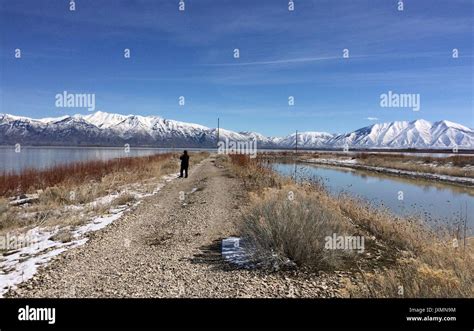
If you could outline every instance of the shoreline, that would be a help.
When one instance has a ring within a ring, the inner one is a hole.
[[[243,161],[244,157],[233,157],[234,161],[215,155],[209,155],[194,166],[188,179],[167,181],[160,177],[154,179],[153,194],[146,194],[123,205],[114,205],[112,209],[127,208],[111,216],[112,207],[101,208],[103,221],[97,224],[93,221],[67,228],[72,234],[70,240],[62,241],[51,233],[44,233],[44,240],[51,248],[23,262],[30,264],[29,275],[11,273],[4,297],[200,297],[264,297],[338,298],[351,297],[399,297],[388,285],[393,277],[408,290],[406,297],[445,296],[450,273],[455,271],[465,275],[469,270],[470,255],[461,259],[463,253],[451,245],[451,237],[433,237],[431,232],[417,223],[401,222],[385,212],[359,204],[354,200],[336,198],[317,188],[312,189],[288,181],[284,176],[260,167],[257,161]],[[281,259],[265,260],[256,268],[242,267],[225,258],[224,241],[235,238],[253,238],[245,225],[253,219],[279,220],[298,229],[306,224],[299,219],[305,215],[310,223],[318,222],[333,234],[364,237],[364,250],[354,255],[347,251],[329,253],[322,251],[332,264],[315,269],[309,264],[312,247],[320,246],[324,237],[314,236],[322,231],[305,232],[306,237],[297,231],[282,232],[286,243],[298,244],[305,255],[292,255],[290,250],[277,251]],[[425,271],[430,274],[442,270],[439,292],[410,288],[413,278],[423,284],[427,282]],[[466,296],[468,284],[463,281],[456,288],[456,295]],[[297,214],[274,213],[289,205],[296,208]],[[21,250],[7,258],[8,263],[20,262]],[[88,204],[98,205],[100,201],[109,200],[108,196],[98,198]],[[471,238],[459,238],[461,248],[463,239],[469,250]],[[426,264],[433,256],[441,257],[439,262]],[[303,213],[305,206],[319,212]],[[78,207],[65,207],[74,213],[79,211]],[[294,193],[295,201],[288,196],[288,190]],[[120,190],[124,194],[134,193],[129,190]],[[405,278],[401,270],[409,270]],[[430,247],[427,254],[421,247]],[[132,183],[133,191],[140,186]],[[16,263],[8,266],[14,268],[20,266]],[[166,182],[157,190],[160,181]],[[452,256],[460,257],[452,261]]]
[[[318,159],[298,159],[297,162],[313,164],[328,165],[330,166],[341,167],[363,170],[403,177],[419,179],[423,179],[470,187],[474,187],[474,178],[454,176],[431,173],[410,171],[406,170],[392,168],[380,167],[359,164],[352,160]]]
[[[421,149],[401,148],[369,148],[351,149],[346,152],[339,148],[304,148],[298,147],[296,152],[326,152],[330,153],[334,152],[347,153],[385,153],[389,154],[393,153],[410,154],[440,154],[463,155],[474,155],[474,149],[461,149],[457,152],[453,152],[453,149],[445,148],[433,149],[419,148]],[[56,145],[46,145],[40,144],[36,145],[32,144],[26,144],[21,147],[24,148],[78,148],[115,148],[120,149],[124,147],[124,144],[104,145],[106,144],[94,145],[64,145],[60,144]],[[146,145],[136,145],[130,144],[130,148],[145,149],[160,149],[169,150],[182,149],[197,150],[212,151],[217,150],[217,146],[168,146]],[[271,146],[265,145],[265,147],[259,147],[259,150],[266,152],[295,152],[295,148],[293,147],[287,147]],[[0,144],[0,149],[4,149],[15,148],[15,145],[9,144]]]

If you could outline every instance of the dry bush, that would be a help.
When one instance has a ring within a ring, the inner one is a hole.
[[[227,165],[229,161],[229,157],[227,155],[223,154],[217,154],[215,158],[215,162],[216,166],[223,166]]]
[[[123,193],[125,194],[120,194],[118,197],[113,200],[112,205],[115,206],[120,206],[129,204],[135,201],[136,199],[134,195],[129,193]]]
[[[161,174],[168,174],[174,172],[176,172],[178,167],[176,158],[173,158],[162,164],[159,169]]]
[[[388,269],[364,273],[364,282],[350,288],[351,295],[357,297],[387,297],[391,298],[400,297],[427,298],[459,298],[463,297],[472,298],[474,294],[474,261],[471,246],[466,252],[451,246],[426,252],[415,258],[402,258],[398,260],[396,265]]]
[[[9,204],[7,200],[3,199],[0,199],[0,230],[7,229],[16,226],[18,223],[18,218],[16,214],[12,209]]]
[[[191,164],[196,164],[209,157],[210,155],[210,153],[205,151],[200,151],[202,152],[193,152],[189,153],[190,155],[190,160]]]
[[[66,227],[57,232],[57,233],[50,238],[50,240],[56,241],[64,243],[72,241],[74,238],[68,227]]]
[[[55,186],[54,187],[50,187],[46,188],[43,192],[39,194],[39,202],[45,204],[51,204],[60,205],[69,204],[69,198],[70,194],[68,190],[63,187],[59,187]]]
[[[378,209],[360,200],[344,195],[336,197],[329,195],[321,185],[312,183],[310,188],[305,188],[301,201],[297,196],[293,202],[287,200],[283,189],[268,197],[263,189],[258,192],[252,207],[245,215],[243,224],[238,225],[244,237],[251,238],[250,242],[262,252],[275,252],[296,262],[301,266],[307,265],[319,268],[330,268],[336,266],[342,261],[346,261],[348,266],[356,267],[361,271],[357,274],[362,281],[348,287],[350,295],[356,297],[474,297],[474,249],[468,237],[461,246],[455,247],[452,234],[449,230],[443,231],[430,229],[426,225],[414,218],[398,217],[386,210]],[[321,252],[320,241],[330,231],[352,233],[352,229],[344,222],[347,218],[354,227],[385,246],[384,253],[390,262],[374,266],[369,266],[369,270],[362,270],[358,260],[352,256],[326,256]],[[251,164],[245,163],[245,169],[238,170],[236,174],[245,175],[249,167],[258,167],[259,163]],[[257,187],[268,187],[269,182],[257,176],[255,180],[263,180]],[[293,189],[298,197],[307,183]],[[275,187],[282,187],[277,175],[273,174]],[[330,221],[320,222],[325,219]]]
[[[0,233],[21,227],[29,225],[33,221],[25,217],[21,217],[21,214],[17,207],[13,206],[9,204],[8,200],[0,198]]]
[[[249,155],[241,154],[230,154],[229,156],[233,164],[242,167],[248,166],[252,161],[252,160]]]
[[[446,159],[447,162],[452,162],[453,165],[459,167],[470,166],[474,165],[474,156],[470,156],[454,155],[456,156],[451,156],[447,158]]]
[[[354,157],[361,160],[365,160],[369,158],[370,156],[370,154],[366,153],[357,153]]]
[[[341,209],[354,223],[363,228],[390,247],[398,252],[399,259],[390,268],[373,272],[362,271],[363,283],[351,289],[352,296],[376,297],[474,297],[474,263],[471,245],[467,245],[465,249],[453,246],[452,236],[448,235],[449,231],[434,231],[416,219],[400,218],[386,211],[373,208],[356,200],[340,197],[339,202]],[[400,285],[403,290],[400,295]]]
[[[320,270],[340,268],[347,262],[356,258],[357,252],[346,250],[334,250],[325,248],[326,236],[332,237],[334,233],[338,236],[352,235],[354,229],[343,216],[323,205],[314,195],[296,186],[279,190],[267,191],[263,198],[258,198],[254,201],[253,205],[245,214],[242,222],[237,225],[241,236],[247,240],[254,249],[256,261],[271,261],[275,259],[282,262],[289,260],[302,267]],[[287,195],[291,188],[294,197]]]
[[[252,159],[250,156],[241,154],[231,154],[229,155],[232,165],[232,169],[243,181],[244,186],[248,190],[258,190],[269,187],[281,187],[282,184],[289,182],[289,180],[287,180],[275,175],[275,174],[266,162],[266,161],[259,158]]]
[[[334,198],[343,214],[351,219],[353,223],[369,232],[372,235],[394,248],[401,250],[420,250],[426,242],[437,236],[434,232],[427,229],[426,225],[416,218],[399,217],[385,209],[376,208],[359,199],[351,197],[347,195],[341,195]]]
[[[97,215],[101,215],[108,214],[109,213],[112,206],[112,203],[105,202],[103,203],[95,203],[89,206],[88,205],[88,210],[95,212],[93,213]]]
[[[10,207],[9,202],[8,204],[8,200],[0,198],[0,215],[6,212],[7,212]]]

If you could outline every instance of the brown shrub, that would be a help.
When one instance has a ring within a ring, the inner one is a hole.
[[[322,186],[316,184],[305,190],[300,203],[293,203],[285,199],[282,191],[270,198],[265,196],[266,190],[260,189],[251,209],[244,216],[243,223],[238,226],[242,235],[250,240],[259,252],[275,252],[285,258],[290,258],[299,265],[320,268],[333,268],[339,266],[341,261],[347,261],[349,266],[359,268],[358,278],[362,280],[347,287],[352,297],[465,297],[474,298],[474,248],[471,238],[464,238],[464,245],[453,245],[453,233],[448,229],[436,232],[414,218],[404,218],[396,216],[386,210],[377,209],[359,200],[343,195],[336,197],[328,195]],[[375,267],[368,265],[370,270],[362,270],[358,260],[354,256],[328,255],[320,249],[321,236],[332,231],[352,231],[351,227],[347,227],[341,215],[345,216],[353,226],[382,244],[388,262]],[[261,177],[255,177],[255,188],[270,187],[269,182]],[[246,177],[249,167],[259,167],[258,161],[235,172]],[[282,188],[282,180],[276,174],[269,174],[275,178],[273,187]],[[302,184],[293,188],[298,196],[306,184]]]
[[[288,198],[288,189],[268,191],[263,198],[258,198],[244,216],[244,220],[237,225],[242,237],[246,239],[253,248],[254,256],[256,261],[284,262],[288,259],[300,266],[317,270],[328,270],[342,267],[344,263],[357,257],[355,251],[326,249],[326,237],[350,235],[354,229],[342,216],[321,203],[315,196],[296,187],[293,187],[294,198]]]
[[[91,161],[57,166],[44,170],[27,169],[18,174],[14,173],[3,173],[0,177],[0,196],[5,196],[30,192],[33,190],[42,189],[66,182],[73,184],[79,184],[89,180],[99,180],[109,173],[120,171],[140,171],[145,169],[152,163],[159,161],[163,161],[170,158],[172,154],[158,154],[150,156],[138,157],[119,158],[105,161]]]

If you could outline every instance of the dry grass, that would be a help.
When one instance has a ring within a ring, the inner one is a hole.
[[[353,158],[363,165],[388,168],[408,171],[428,173],[461,177],[474,177],[474,156],[456,155],[445,157],[420,156],[401,154],[379,153],[358,153],[350,155],[339,153],[305,154],[301,155],[300,158],[339,158]]]
[[[250,210],[244,217],[244,222],[240,226],[242,235],[249,238],[262,252],[276,252],[294,260],[302,267],[330,268],[336,266],[342,261],[359,270],[357,275],[360,280],[357,284],[348,284],[347,291],[354,297],[474,297],[474,248],[469,238],[458,238],[459,246],[453,245],[454,233],[447,230],[435,232],[416,219],[398,217],[387,211],[376,208],[356,199],[343,195],[335,197],[330,195],[318,183],[297,185],[292,189],[296,197],[301,196],[301,202],[297,203],[288,201],[286,184],[281,184],[286,181],[265,167],[262,171],[272,179],[255,176],[252,185],[257,193]],[[353,233],[353,229],[345,223],[345,219],[367,238],[372,238],[384,246],[382,259],[383,263],[367,265],[357,256],[330,256],[318,246],[322,235],[332,230]],[[254,172],[261,162],[257,160],[250,164],[240,160],[232,165],[237,169],[236,174],[246,177],[249,172]],[[273,187],[274,192],[270,198],[265,195],[269,187]],[[322,219],[331,221],[321,223]]]
[[[134,195],[129,193],[125,193],[120,195],[115,199],[113,200],[112,205],[115,206],[120,206],[127,205],[135,201],[136,199]]]
[[[70,228],[65,228],[63,229],[62,229],[57,233],[50,238],[51,240],[60,242],[64,243],[72,241],[74,238],[69,229]]]
[[[443,158],[434,158],[422,157],[402,158],[374,156],[371,156],[365,159],[359,159],[361,164],[410,171],[416,172],[433,173],[443,175],[462,177],[474,177],[474,169],[466,167],[472,165],[473,165],[474,157],[466,157],[458,156]]]
[[[286,186],[281,189],[267,190],[262,197],[254,199],[252,208],[245,213],[243,221],[238,224],[240,235],[247,239],[254,249],[256,261],[269,261],[273,266],[275,262],[284,266],[285,261],[290,260],[299,266],[316,270],[329,270],[337,268],[341,269],[349,261],[357,258],[355,250],[333,250],[325,248],[326,237],[352,235],[355,229],[339,214],[332,211],[325,206],[311,193],[294,186]]]
[[[473,251],[471,246],[466,249],[456,249],[450,244],[434,243],[426,246],[424,251],[419,252],[413,257],[400,257],[392,268],[387,268],[373,272],[364,272],[364,282],[349,288],[353,297],[390,297],[443,298],[456,298],[465,297],[472,298],[474,294],[474,285],[473,281],[474,267]]]
[[[395,215],[387,210],[373,207],[358,199],[345,195],[341,195],[333,198],[336,202],[339,210],[356,224],[387,244],[391,247],[401,250],[419,250],[421,245],[425,242],[436,236],[435,232],[429,230],[422,222],[415,218],[399,217]]]
[[[0,230],[10,228],[16,225],[17,225],[18,221],[15,216],[15,213],[10,209],[12,209],[6,199],[0,199]]]
[[[266,161],[259,158],[252,159],[248,155],[238,154],[229,154],[232,170],[241,178],[243,179],[243,184],[248,191],[257,190],[268,187],[279,187],[286,182],[290,182],[275,176]]]
[[[66,183],[70,185],[74,185],[93,180],[97,181],[100,180],[110,173],[127,173],[132,171],[136,173],[142,173],[150,170],[150,164],[161,162],[171,158],[171,153],[140,157],[119,158],[105,161],[89,161],[57,166],[44,170],[27,169],[18,174],[14,173],[3,173],[0,177],[0,196],[8,196],[29,193],[35,190],[42,189],[55,186],[59,184]]]
[[[396,250],[398,258],[395,264],[374,272],[364,272],[363,282],[351,288],[352,295],[358,297],[474,297],[474,250],[467,238],[457,238],[448,230],[431,230],[416,219],[400,218],[384,210],[379,210],[349,198],[339,198],[340,209],[357,224],[378,238],[388,246]],[[458,247],[453,246],[454,238],[458,243]],[[466,246],[463,245],[463,239],[466,240]]]
[[[28,188],[23,192],[32,192],[36,190],[39,194],[39,201],[33,204],[16,207],[10,206],[7,199],[0,197],[0,232],[35,226],[79,226],[96,215],[107,213],[112,206],[129,204],[135,199],[133,195],[126,192],[110,203],[100,203],[88,204],[102,197],[115,192],[120,192],[131,185],[137,185],[140,190],[153,191],[156,187],[156,183],[161,176],[176,172],[179,168],[179,159],[177,154],[160,154],[152,156],[112,160],[104,162],[91,162],[54,168],[42,171],[26,171],[26,173],[0,176],[0,191],[7,195],[13,193],[11,189],[13,182],[18,179],[22,183],[26,181],[31,184],[21,184],[19,187]],[[205,152],[190,153],[191,167],[205,158],[210,154]],[[81,209],[69,208],[82,205]],[[58,176],[53,176],[53,172],[58,172]]]

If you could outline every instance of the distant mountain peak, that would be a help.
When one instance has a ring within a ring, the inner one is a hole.
[[[12,144],[19,143],[35,145],[92,145],[117,146],[127,143],[138,146],[173,147],[215,147],[217,143],[217,129],[195,124],[166,119],[158,116],[124,115],[99,111],[86,115],[66,115],[55,118],[34,119],[6,114],[0,114],[0,144]],[[456,145],[460,148],[474,149],[474,131],[466,126],[446,120],[434,122],[419,119],[412,121],[398,121],[373,124],[348,133],[332,134],[327,132],[309,131],[298,132],[298,146],[302,148],[340,148],[347,146],[355,148],[452,148]],[[220,128],[219,135],[220,140],[246,141],[256,139],[258,148],[293,148],[296,144],[296,131],[284,137],[267,137],[259,133],[246,131],[236,132]]]

